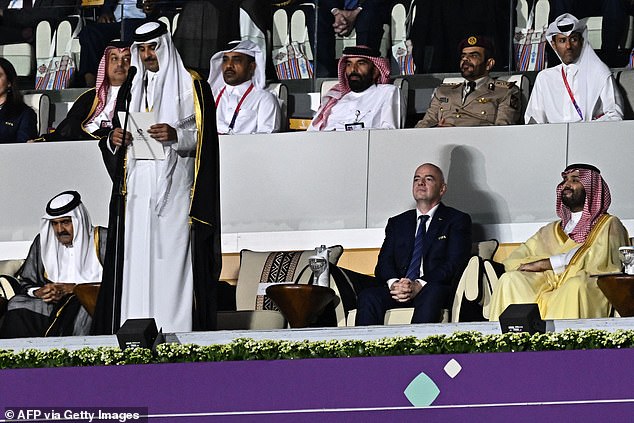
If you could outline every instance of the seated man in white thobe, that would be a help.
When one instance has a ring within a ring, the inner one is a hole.
[[[210,61],[210,75],[208,81],[211,87],[215,103],[218,134],[227,134],[271,133],[280,131],[280,122],[281,116],[279,103],[275,95],[264,89],[266,81],[265,72],[265,59],[260,47],[248,40],[237,42],[230,42],[226,49],[213,55]]]
[[[309,127],[309,131],[351,130],[374,129],[396,129],[401,127],[402,105],[400,90],[390,83],[390,65],[388,59],[382,58],[377,51],[364,46],[346,47],[338,65],[338,84],[326,93],[322,100],[321,105]]]
[[[615,81],[609,68],[600,60],[587,40],[587,27],[585,23],[566,13],[558,17],[547,29],[546,37],[562,63],[554,67],[542,70],[537,76],[525,114],[525,123],[555,123],[623,120],[622,100]]]
[[[74,287],[79,284],[100,282],[102,275],[102,261],[104,257],[107,233],[105,228],[93,227],[87,210],[81,201],[81,195],[75,191],[65,191],[51,199],[46,207],[46,212],[41,220],[40,232],[33,241],[26,259],[17,276],[12,282],[16,295],[9,300],[7,310],[0,328],[0,338],[36,337],[70,335],[88,335],[92,319],[86,310],[73,294]]]

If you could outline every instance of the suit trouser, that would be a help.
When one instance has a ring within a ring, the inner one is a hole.
[[[355,325],[359,326],[374,325],[383,325],[385,313],[388,309],[397,308],[414,307],[414,312],[411,323],[436,323],[440,322],[441,310],[448,301],[452,291],[452,287],[441,284],[433,284],[427,283],[413,300],[404,303],[396,301],[391,297],[389,289],[385,286],[365,289],[359,293],[357,300],[357,312]]]

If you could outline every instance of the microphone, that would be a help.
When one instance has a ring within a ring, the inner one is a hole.
[[[131,66],[129,67],[127,77],[125,83],[126,84],[130,85],[135,76],[137,72],[137,68],[135,66]]]

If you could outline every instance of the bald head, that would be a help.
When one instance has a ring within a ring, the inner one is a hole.
[[[425,163],[418,167],[415,172],[413,180],[413,185],[412,189],[414,198],[417,203],[417,207],[421,212],[425,213],[439,203],[447,188],[442,170],[437,166],[431,163]]]

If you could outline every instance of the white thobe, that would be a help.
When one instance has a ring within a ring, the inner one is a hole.
[[[263,89],[259,89],[254,87],[241,104],[233,129],[231,133],[236,134],[267,133],[278,132],[280,128],[281,113],[279,103],[275,95]],[[237,86],[223,85],[217,92],[213,92],[214,99],[217,100],[223,87],[225,87],[216,109],[217,129],[218,133],[225,134],[230,133],[229,127],[238,104],[249,88],[251,81],[247,81]]]
[[[91,133],[96,131],[101,128],[102,122],[108,122],[108,126],[112,128],[112,120],[111,116],[113,116],[116,104],[117,97],[120,86],[109,86],[108,92],[105,106],[99,115],[98,115],[88,122],[84,124],[84,128],[86,132]]]
[[[580,82],[577,76],[579,70],[576,64],[565,65],[561,64],[555,67],[545,69],[538,73],[525,114],[525,123],[559,123],[589,121],[606,121],[623,120],[622,100],[613,76],[609,75],[604,81],[594,81],[602,84],[600,94],[595,98],[590,99],[584,98],[584,93],[579,90]],[[561,72],[563,66],[566,73],[566,78],[573,94],[584,116],[580,116],[574,106],[564,83]]]
[[[352,91],[343,96],[332,109],[323,128],[315,127],[311,121],[308,131],[316,131],[345,130],[345,125],[363,121],[363,129],[393,129],[400,128],[400,121],[402,114],[401,108],[403,103],[400,97],[400,91],[396,86],[389,84],[378,84],[371,86],[363,92],[357,93]],[[322,108],[327,103],[322,103]]]
[[[121,303],[121,325],[126,319],[153,317],[164,332],[192,331],[193,274],[191,261],[189,216],[190,192],[193,181],[197,131],[193,119],[176,128],[178,142],[163,145],[166,155],[166,160],[135,160],[128,154],[127,171],[127,195],[126,200],[124,270]],[[160,186],[167,186],[168,192],[164,202],[159,201]],[[166,182],[165,175],[171,176]]]

